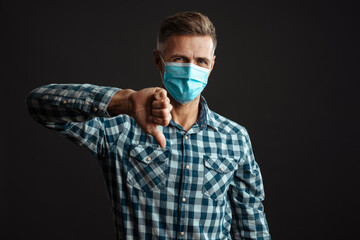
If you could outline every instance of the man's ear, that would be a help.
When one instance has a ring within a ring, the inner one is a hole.
[[[155,64],[158,70],[161,72],[163,68],[162,63],[158,50],[154,49],[153,53],[154,61]]]

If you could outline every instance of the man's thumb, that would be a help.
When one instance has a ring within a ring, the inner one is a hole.
[[[160,148],[165,148],[166,146],[166,140],[164,134],[159,130],[156,127],[154,128],[150,131],[149,130],[149,134],[153,136],[159,144],[162,147]]]

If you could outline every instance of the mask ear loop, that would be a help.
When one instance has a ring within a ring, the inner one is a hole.
[[[164,72],[165,74],[165,62],[162,56],[158,50],[157,51],[159,56],[163,64],[164,70],[162,71],[164,71],[163,75],[161,71],[160,69],[160,76],[163,82],[164,79],[163,76]]]

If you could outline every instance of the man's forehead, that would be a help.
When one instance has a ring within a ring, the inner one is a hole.
[[[164,43],[159,46],[159,50],[163,52],[164,54],[169,55],[180,55],[193,54],[200,55],[202,57],[209,57],[213,55],[214,46],[212,38],[209,36],[204,36],[182,35],[172,35],[166,39]]]

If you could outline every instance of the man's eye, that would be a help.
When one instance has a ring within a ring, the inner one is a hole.
[[[175,59],[174,57],[174,61],[184,61],[184,58],[180,57],[176,57]]]
[[[208,66],[208,62],[205,60],[199,60],[199,64],[203,66]]]

